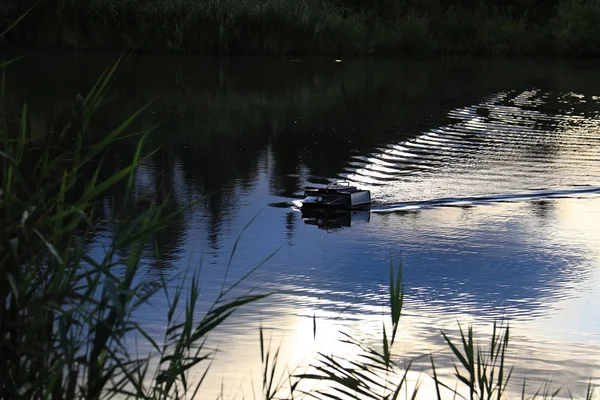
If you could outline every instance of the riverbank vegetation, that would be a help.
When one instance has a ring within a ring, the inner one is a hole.
[[[593,0],[450,0],[380,0],[374,1],[354,0],[66,0],[49,0],[36,4],[27,19],[8,35],[5,44],[39,47],[59,46],[70,49],[135,49],[141,51],[169,51],[223,55],[246,54],[330,54],[341,55],[368,54],[469,55],[557,55],[594,56],[600,54],[600,2]],[[0,7],[0,32],[30,7],[30,1],[5,0]]]

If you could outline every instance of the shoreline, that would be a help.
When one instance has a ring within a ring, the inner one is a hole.
[[[312,53],[308,54],[302,53],[268,53],[246,53],[218,54],[203,52],[165,50],[163,49],[152,50],[129,48],[71,48],[59,45],[49,46],[29,46],[9,44],[5,47],[0,47],[0,57],[8,58],[32,55],[39,55],[46,56],[50,55],[71,56],[83,55],[114,56],[124,55],[126,57],[171,57],[184,59],[203,59],[212,61],[243,60],[279,60],[300,64],[304,62],[323,61],[336,61],[347,62],[357,60],[376,60],[406,62],[449,62],[462,60],[466,61],[531,62],[559,62],[600,61],[600,55],[577,55],[541,53],[537,54],[487,55],[467,54],[408,54],[395,52],[364,54]]]

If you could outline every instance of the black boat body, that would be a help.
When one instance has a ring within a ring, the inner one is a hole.
[[[341,183],[331,184],[326,187],[316,188],[307,188],[305,191],[305,197],[302,203],[302,210],[315,209],[328,209],[352,211],[359,210],[366,210],[370,209],[371,203],[371,198],[370,191],[366,190],[361,190],[356,187]]]

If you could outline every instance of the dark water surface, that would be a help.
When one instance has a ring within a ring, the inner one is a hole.
[[[406,301],[395,354],[406,359],[435,351],[442,373],[450,377],[452,363],[439,330],[455,335],[458,322],[475,324],[479,332],[488,333],[494,318],[510,320],[515,392],[526,375],[530,392],[535,392],[549,376],[557,386],[565,384],[576,397],[582,395],[600,360],[600,81],[597,61],[487,61],[301,60],[234,59],[218,61],[195,58],[134,56],[123,65],[103,113],[107,129],[156,96],[155,104],[139,118],[140,127],[163,122],[150,141],[164,149],[140,169],[135,182],[140,191],[151,189],[159,197],[171,193],[177,206],[202,199],[159,238],[160,261],[150,265],[175,277],[202,262],[202,305],[207,306],[215,297],[224,281],[232,283],[279,247],[279,252],[246,280],[239,289],[277,292],[259,304],[239,310],[214,336],[223,352],[216,358],[202,398],[252,398],[252,387],[260,389],[259,325],[264,326],[290,365],[310,360],[316,350],[339,352],[339,329],[378,344],[385,312],[390,260],[403,261]],[[110,60],[108,56],[89,54],[72,55],[34,54],[9,70],[9,92],[28,101],[34,129],[43,130],[58,114],[59,105],[69,106],[77,92],[88,90]],[[321,184],[342,178],[372,191],[374,210],[319,226],[316,221],[304,220],[292,205],[305,184]],[[163,334],[166,305],[159,299],[139,318],[156,335]],[[428,360],[417,362],[412,383],[421,374],[423,399],[431,393]],[[243,234],[230,269],[225,277],[227,260],[237,236],[252,217],[257,218]],[[125,159],[134,147],[124,146],[121,154]],[[317,319],[317,337],[313,339],[313,314]]]

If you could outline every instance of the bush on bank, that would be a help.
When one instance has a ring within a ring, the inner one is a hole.
[[[169,0],[48,0],[36,4],[27,19],[8,35],[8,44],[36,47],[58,46],[70,49],[166,51],[223,55],[246,54],[333,54],[337,55],[372,54],[484,55],[489,56],[538,54],[588,56],[598,55],[600,44],[597,21],[600,14],[600,2],[593,0],[507,0],[428,0],[422,1],[404,0]],[[29,8],[32,2],[23,0],[5,0],[0,9],[0,30]]]

